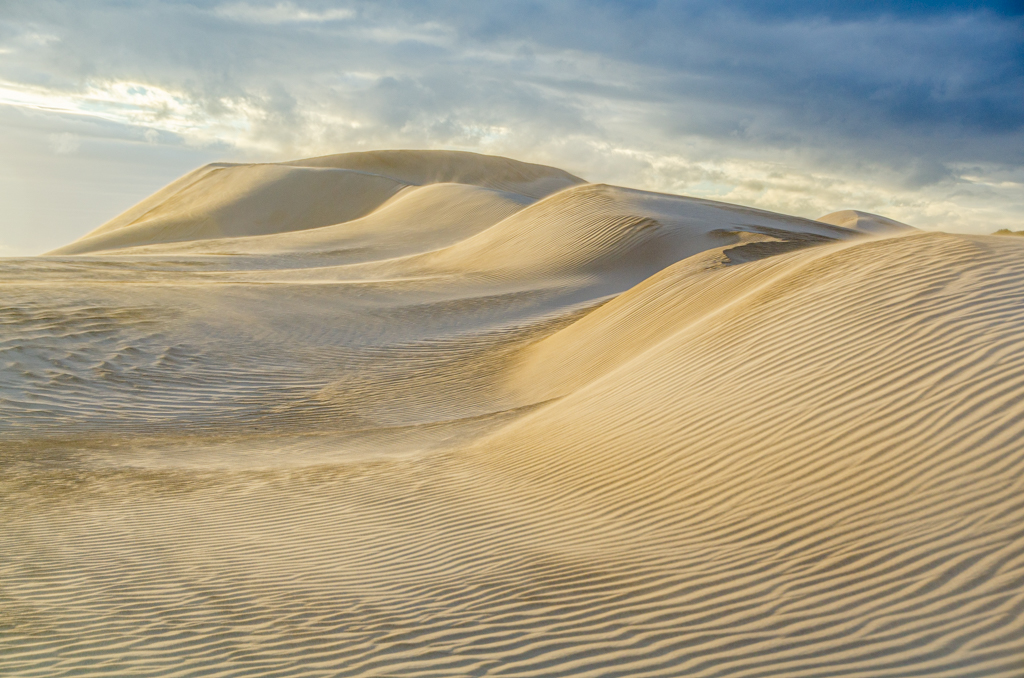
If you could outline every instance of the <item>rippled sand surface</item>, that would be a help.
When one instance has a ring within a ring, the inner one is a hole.
[[[866,213],[842,212],[813,221],[719,203],[588,183],[558,170],[497,158],[445,152],[378,152],[268,165],[213,165],[196,171],[80,240],[42,258],[0,259],[0,676],[1024,676],[1024,243],[1007,238],[924,233]]]

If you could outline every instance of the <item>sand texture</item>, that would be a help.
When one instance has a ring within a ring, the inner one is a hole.
[[[85,237],[45,257],[0,260],[0,676],[27,676],[1004,676],[1024,676],[1024,239],[923,232],[875,215],[846,210],[815,221],[709,201],[592,184],[555,169],[463,152],[351,153],[283,164],[209,166],[195,171]]]

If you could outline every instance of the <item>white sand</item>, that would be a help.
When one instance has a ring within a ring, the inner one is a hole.
[[[847,210],[813,221],[713,202],[586,183],[559,170],[467,153],[383,152],[332,156],[287,164],[201,168],[53,256],[0,262],[0,676],[268,676],[1021,676],[1024,656],[1024,241],[922,232],[875,215]]]

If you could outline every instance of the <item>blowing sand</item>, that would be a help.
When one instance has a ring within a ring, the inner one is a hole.
[[[0,260],[0,676],[1024,676],[1024,240],[924,232],[864,212],[839,212],[814,221],[703,200],[591,184],[555,169],[462,152],[353,153],[282,164],[208,165],[48,257]]]

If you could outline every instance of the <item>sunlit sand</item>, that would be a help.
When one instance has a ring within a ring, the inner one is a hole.
[[[925,232],[864,212],[844,211],[811,220],[704,200],[593,184],[556,169],[464,152],[398,151],[339,155],[281,164],[207,166],[187,175],[125,213],[48,256],[0,261],[0,674],[7,676],[1013,676],[1024,672],[1024,239]]]

